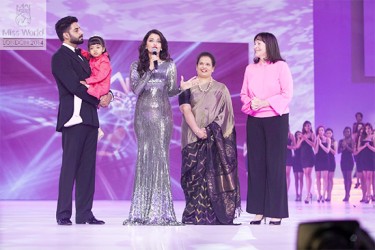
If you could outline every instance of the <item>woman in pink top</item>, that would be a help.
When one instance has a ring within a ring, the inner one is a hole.
[[[288,206],[286,180],[285,166],[286,162],[286,152],[288,136],[289,110],[288,106],[291,100],[293,93],[293,82],[290,70],[285,60],[281,57],[276,37],[270,33],[258,33],[254,39],[254,50],[255,54],[254,63],[247,66],[241,91],[242,111],[248,115],[247,124],[248,171],[248,181],[247,212],[257,215],[249,224],[258,224],[267,217],[271,218],[269,225],[281,225],[281,218],[288,218]]]

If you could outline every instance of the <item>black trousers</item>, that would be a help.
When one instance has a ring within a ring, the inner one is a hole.
[[[247,123],[247,137],[248,159],[248,182],[247,205],[246,212],[254,214],[261,214],[267,217],[284,218],[288,218],[288,205],[286,179],[286,155],[289,120],[289,115],[285,114],[281,116],[259,118],[248,116]]]
[[[95,176],[96,156],[97,144],[98,128],[91,126],[80,124],[74,126],[62,129],[62,145],[63,151],[61,172],[60,173],[58,201],[56,215],[56,219],[71,218],[72,214],[72,194],[74,183],[75,185],[75,196],[76,218],[76,222],[83,222],[92,217],[92,208],[95,185]]]

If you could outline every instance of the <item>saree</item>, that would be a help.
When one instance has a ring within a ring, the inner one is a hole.
[[[238,177],[238,170],[236,136],[233,110],[229,92],[225,85],[215,81],[210,91],[204,93],[196,88],[191,89],[191,93],[183,93],[179,99],[180,103],[184,103],[184,95],[188,97],[194,116],[199,127],[206,127],[207,139],[202,140],[196,137],[184,120],[182,126],[183,130],[182,143],[182,160],[181,185],[185,195],[186,203],[182,218],[182,222],[186,224],[213,225],[229,225],[233,224],[233,220],[239,215],[241,202],[240,195],[240,189]]]

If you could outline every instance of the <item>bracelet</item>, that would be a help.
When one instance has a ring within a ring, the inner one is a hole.
[[[108,93],[112,94],[111,95],[111,99],[110,102],[113,102],[115,98],[115,97],[112,91],[110,89]]]

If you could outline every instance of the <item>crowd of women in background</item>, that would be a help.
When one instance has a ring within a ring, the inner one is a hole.
[[[316,129],[315,134],[310,121],[305,121],[302,127],[302,131],[298,131],[293,135],[289,130],[288,139],[286,169],[287,183],[288,191],[290,184],[290,173],[293,168],[295,180],[296,201],[302,201],[302,192],[304,184],[304,176],[306,183],[306,195],[303,203],[308,204],[312,202],[313,196],[311,191],[312,187],[312,171],[315,166],[316,185],[317,195],[316,199],[318,203],[330,202],[332,197],[333,179],[336,167],[335,155],[340,154],[340,167],[342,172],[345,194],[343,201],[345,202],[349,201],[352,184],[352,176],[354,168],[357,181],[354,187],[361,188],[362,194],[362,198],[360,202],[367,203],[375,201],[375,137],[372,124],[363,122],[363,114],[359,112],[355,114],[356,120],[352,128],[348,126],[343,129],[343,138],[338,141],[335,139],[333,130],[320,125]]]

